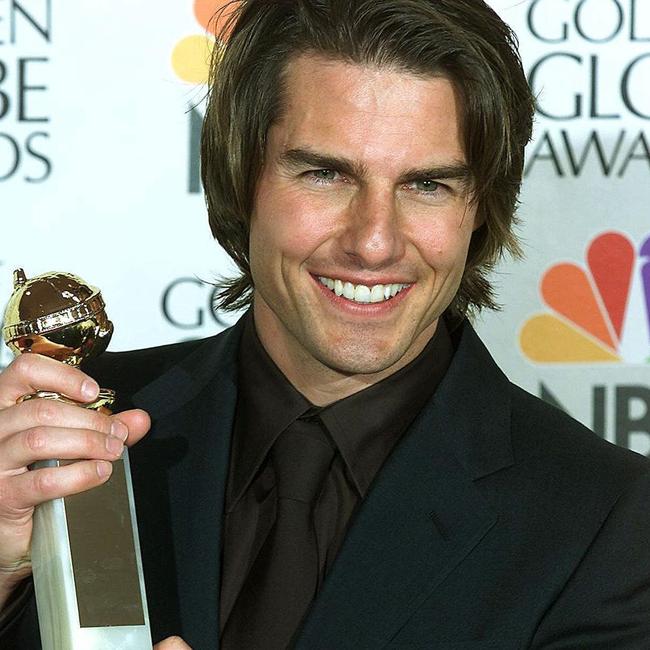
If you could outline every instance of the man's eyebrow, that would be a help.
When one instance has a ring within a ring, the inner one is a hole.
[[[468,185],[472,177],[471,171],[467,165],[463,163],[456,163],[449,165],[433,165],[435,166],[419,169],[410,169],[400,176],[400,182],[405,183],[426,179],[439,180],[460,180],[463,184]]]
[[[279,157],[279,163],[286,167],[309,167],[317,169],[331,169],[352,177],[360,178],[366,175],[366,170],[365,166],[357,164],[351,160],[319,153],[308,149],[297,148],[284,151]]]

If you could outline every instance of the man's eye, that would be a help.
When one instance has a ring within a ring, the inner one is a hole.
[[[426,193],[432,193],[441,188],[442,186],[441,184],[433,180],[429,179],[421,179],[413,182],[413,187],[418,191]]]
[[[328,169],[321,169],[317,170],[313,170],[308,172],[308,176],[317,182],[323,183],[327,183],[335,181],[338,177],[338,173],[334,170]]]

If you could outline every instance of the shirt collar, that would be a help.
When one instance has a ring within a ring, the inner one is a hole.
[[[453,348],[446,324],[441,317],[435,333],[422,351],[413,361],[383,380],[365,389],[326,407],[320,412],[320,417],[337,445],[361,497],[365,496],[372,481],[395,445],[417,416],[433,393],[447,370],[453,355]]]
[[[255,330],[252,309],[244,317],[245,321],[238,356],[238,398],[235,417],[226,504],[226,509],[229,513],[245,492],[259,470],[278,435],[313,405],[292,386],[272,360],[261,343]]]

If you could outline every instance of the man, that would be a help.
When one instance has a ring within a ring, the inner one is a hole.
[[[650,639],[649,464],[644,458],[605,443],[566,416],[511,385],[495,365],[465,318],[471,310],[494,305],[486,272],[505,250],[518,251],[512,226],[533,104],[509,30],[481,0],[250,0],[242,4],[227,46],[216,53],[203,137],[202,170],[212,231],[240,268],[241,277],[223,285],[222,307],[253,306],[234,328],[210,340],[105,356],[85,371],[123,396],[122,412],[110,418],[63,404],[14,403],[20,395],[38,389],[56,390],[78,400],[93,399],[98,384],[79,371],[36,356],[17,359],[0,378],[0,524],[4,642],[38,648],[28,581],[32,506],[45,500],[101,484],[123,443],[138,442],[152,421],[151,432],[130,452],[154,642],[176,634],[195,648],[646,648]],[[29,462],[48,457],[91,459],[53,470],[26,471]]]

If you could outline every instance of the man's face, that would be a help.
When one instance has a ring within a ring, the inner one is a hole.
[[[351,64],[304,55],[290,63],[286,77],[286,103],[283,115],[269,130],[264,165],[256,191],[250,238],[250,257],[254,286],[255,319],[260,339],[286,375],[319,372],[371,376],[394,371],[418,355],[435,330],[437,320],[452,300],[459,286],[475,221],[475,208],[469,201],[469,177],[461,141],[457,98],[450,80]]]

